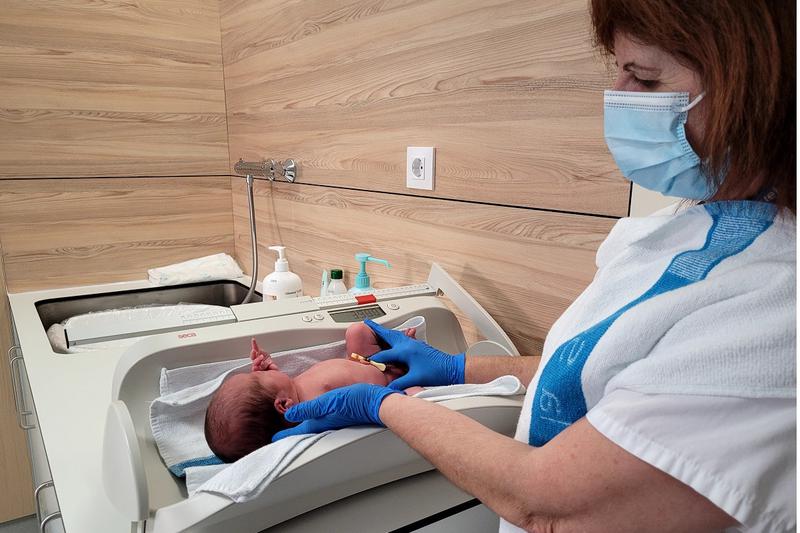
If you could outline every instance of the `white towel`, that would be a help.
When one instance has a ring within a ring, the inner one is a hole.
[[[299,435],[286,438],[263,447],[230,465],[190,468],[186,469],[187,489],[190,495],[196,492],[208,492],[223,495],[238,503],[246,502],[260,495],[283,471],[292,461],[310,446],[331,432],[329,431],[319,434]],[[525,388],[516,376],[506,375],[485,384],[470,384],[435,387],[422,391],[414,396],[431,401],[437,401],[474,396],[507,396],[525,394]]]
[[[441,401],[472,396],[507,396],[524,394],[526,389],[517,377],[510,375],[506,375],[497,378],[489,383],[481,384],[467,384],[433,387],[429,387],[413,396],[415,397],[437,401]]]
[[[148,270],[149,282],[155,285],[171,285],[204,281],[238,278],[244,276],[243,271],[232,257],[225,253],[220,253]]]
[[[177,476],[183,476],[187,468],[220,464],[220,460],[211,451],[204,437],[205,412],[212,395],[228,375],[250,371],[251,362],[249,357],[178,368],[170,370],[162,369],[160,380],[160,396],[151,403],[150,415],[152,432],[159,451],[170,471]],[[285,373],[291,376],[299,374],[318,362],[329,359],[346,357],[345,340],[319,346],[302,348],[274,353],[272,357]],[[416,328],[416,338],[426,340],[425,321],[423,317],[413,317],[394,329]]]
[[[188,493],[192,495],[196,492],[209,492],[223,495],[238,503],[250,500],[263,492],[284,470],[292,461],[310,446],[332,431],[328,431],[317,434],[310,434],[291,436],[258,449],[235,463],[186,468],[186,485]]]

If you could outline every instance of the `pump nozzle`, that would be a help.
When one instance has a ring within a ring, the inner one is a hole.
[[[350,290],[351,293],[364,292],[371,290],[371,283],[370,278],[366,271],[366,262],[372,262],[382,264],[391,269],[390,263],[386,260],[375,258],[366,253],[355,253],[355,259],[360,263],[360,269],[355,278],[355,285]]]
[[[276,246],[269,246],[268,249],[278,252],[278,259],[275,263],[275,272],[288,272],[288,261],[285,257],[285,246],[274,245]]]

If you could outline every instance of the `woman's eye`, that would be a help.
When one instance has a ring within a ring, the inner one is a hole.
[[[641,79],[637,77],[634,76],[634,81],[644,87],[649,88],[653,88],[657,86],[659,82],[657,81],[659,80],[649,80]]]

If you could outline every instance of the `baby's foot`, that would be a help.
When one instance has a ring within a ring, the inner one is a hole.
[[[345,336],[346,343],[346,347],[348,354],[354,352],[363,356],[368,357],[373,355],[381,350],[376,334],[366,324],[360,322],[352,324],[347,328]],[[403,332],[411,338],[415,338],[416,328],[409,328]]]
[[[254,337],[251,340],[251,348],[250,357],[252,361],[252,371],[257,371],[278,370],[278,366],[272,361],[270,354],[260,349]]]

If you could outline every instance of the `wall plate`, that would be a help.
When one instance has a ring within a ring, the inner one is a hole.
[[[432,147],[407,147],[406,176],[406,187],[415,189],[434,190],[435,161],[435,149]]]

